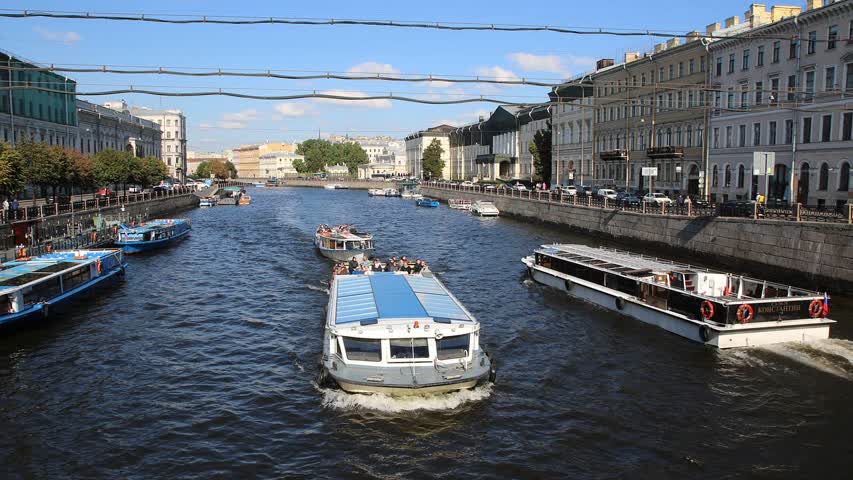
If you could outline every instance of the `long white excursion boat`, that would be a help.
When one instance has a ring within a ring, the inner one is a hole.
[[[335,275],[331,285],[324,332],[321,372],[318,382],[321,386],[338,386],[349,393],[381,393],[393,395],[407,395],[448,392],[472,388],[487,381],[494,382],[496,371],[492,358],[479,346],[480,323],[430,272],[411,274],[400,272],[371,272]]]
[[[470,211],[476,215],[481,216],[498,216],[500,213],[493,203],[488,201],[477,201],[472,204]]]
[[[715,271],[624,251],[580,245],[556,244],[544,245],[522,261],[535,281],[567,292],[573,296],[638,319],[694,341],[720,348],[744,347],[795,341],[806,341],[828,338],[831,324],[836,323],[826,318],[829,312],[829,298],[827,294],[733,274]]]
[[[340,225],[333,227],[326,225],[319,225],[315,234],[315,244],[321,254],[330,259],[341,262],[350,260],[354,258],[359,261],[369,258],[375,250],[373,236],[368,233],[359,231],[352,225]]]

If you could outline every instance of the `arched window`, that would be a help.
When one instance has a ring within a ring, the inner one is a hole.
[[[726,165],[725,167],[724,180],[724,186],[726,187],[730,187],[731,185],[731,169],[730,165]]]
[[[737,186],[738,188],[742,188],[744,187],[745,177],[745,170],[744,165],[739,165],[738,170],[737,182]]]
[[[847,162],[843,162],[840,169],[839,182],[839,191],[849,191],[850,177],[850,164]]]
[[[666,146],[671,146],[672,144],[672,130],[671,128],[667,128],[666,131]]]
[[[818,190],[822,191],[826,191],[828,188],[828,184],[829,168],[827,163],[823,163],[820,168],[819,175],[819,183]]]

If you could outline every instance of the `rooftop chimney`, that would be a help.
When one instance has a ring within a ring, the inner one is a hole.
[[[629,63],[637,60],[641,57],[639,52],[626,52],[624,55],[624,61],[625,63]]]
[[[822,0],[807,0],[806,3],[806,9],[807,11],[816,9],[822,7],[824,3]]]
[[[696,31],[692,31],[687,33],[687,42],[690,42],[698,40],[702,37],[701,36],[700,32]]]
[[[601,69],[609,67],[615,64],[615,60],[613,59],[601,59],[596,62],[596,70],[601,70]]]
[[[727,18],[725,21],[725,27],[728,28],[735,26],[740,24],[740,20],[739,16],[734,16]]]
[[[781,20],[785,18],[796,16],[802,12],[802,8],[798,6],[788,6],[778,5],[771,8],[771,22],[775,22]]]
[[[666,50],[667,46],[666,43],[655,44],[654,51],[655,53],[659,53],[665,50]]]
[[[680,45],[680,39],[678,38],[674,38],[669,40],[666,42],[667,49],[668,49],[674,48]]]
[[[749,9],[744,13],[745,22],[749,24],[751,28],[754,28],[772,21],[772,17],[765,4],[751,4]]]
[[[717,23],[709,24],[706,28],[706,35],[711,36],[715,33],[719,31],[721,29],[721,25],[719,22],[715,22]]]

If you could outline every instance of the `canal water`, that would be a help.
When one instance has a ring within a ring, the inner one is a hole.
[[[75,310],[70,317],[0,339],[0,478],[225,478],[762,478],[850,478],[853,384],[853,306],[850,298],[833,297],[834,339],[807,346],[786,345],[735,351],[715,351],[528,281],[519,259],[541,243],[557,241],[596,244],[596,240],[576,233],[509,219],[482,219],[444,207],[425,210],[403,199],[369,198],[365,192],[312,189],[253,189],[254,205],[190,211],[193,235],[178,246],[153,254],[131,257],[127,282]],[[315,386],[330,267],[311,247],[316,224],[352,223],[375,233],[378,254],[422,257],[483,324],[483,339],[499,360],[498,384],[463,393],[412,399],[350,395]]]

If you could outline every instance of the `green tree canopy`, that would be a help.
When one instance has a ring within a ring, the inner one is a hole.
[[[235,179],[237,178],[238,174],[238,172],[236,166],[230,161],[226,160],[225,165],[228,171],[229,175],[230,178]]]
[[[333,144],[334,155],[337,159],[337,163],[330,163],[327,165],[343,165],[347,167],[350,175],[356,175],[358,166],[363,164],[367,164],[369,160],[366,152],[359,144],[352,142],[346,142],[348,143]]]
[[[140,160],[141,174],[139,175],[140,183],[143,187],[151,186],[159,183],[168,176],[168,170],[165,164],[157,158],[152,156],[148,156]]]
[[[210,166],[210,161],[204,161],[200,162],[196,168],[195,175],[196,177],[204,179],[210,178],[211,171]]]
[[[438,139],[433,139],[429,146],[424,151],[422,164],[423,176],[428,179],[435,178],[441,178],[445,163],[441,158],[444,151],[443,147]]]
[[[533,157],[534,167],[534,181],[544,181],[550,185],[551,184],[552,164],[551,148],[552,134],[550,122],[549,122],[546,129],[538,130],[534,135],[533,139],[527,148]]]
[[[24,172],[27,182],[40,188],[50,187],[55,195],[57,187],[68,182],[70,166],[70,158],[61,146],[50,146],[42,143],[24,142],[17,147],[24,160]]]
[[[24,166],[23,157],[17,149],[0,142],[0,192],[9,195],[22,191],[25,185]]]
[[[306,171],[311,173],[323,171],[326,166],[339,164],[338,152],[329,141],[320,139],[310,139],[301,143],[297,148],[296,153],[305,156],[304,162]]]
[[[69,160],[69,180],[71,185],[84,189],[94,187],[95,183],[93,172],[93,163],[91,157],[85,155],[75,150],[66,150]]]
[[[304,173],[308,172],[307,166],[305,162],[301,159],[295,159],[292,164],[295,170],[299,173]]]
[[[134,168],[140,168],[140,164],[135,161],[136,157],[128,152],[112,150],[102,150],[94,155],[93,160],[93,175],[98,185],[125,185],[132,182],[139,177],[138,172],[134,172]]]

